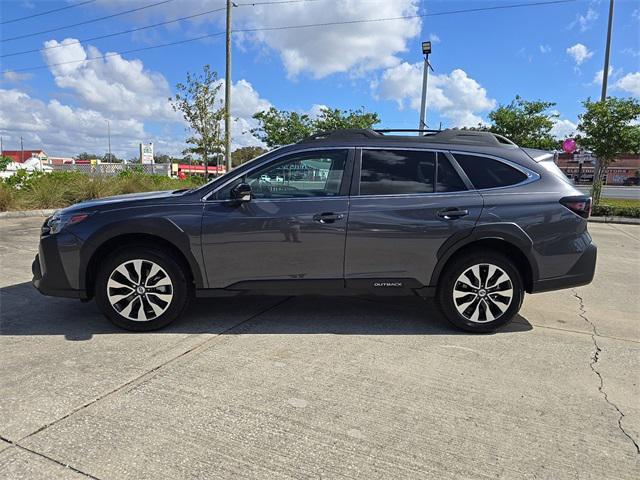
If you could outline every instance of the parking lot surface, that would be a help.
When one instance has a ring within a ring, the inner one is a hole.
[[[41,218],[0,219],[0,477],[37,479],[206,478],[515,478],[559,479],[594,478],[637,479],[640,467],[640,226],[593,224],[589,227],[600,250],[596,278],[590,286],[527,297],[520,315],[511,325],[492,335],[468,335],[450,327],[432,304],[413,298],[343,298],[329,297],[204,299],[195,301],[187,316],[163,331],[138,334],[116,329],[99,313],[95,304],[40,296],[30,285],[30,265],[36,251]]]

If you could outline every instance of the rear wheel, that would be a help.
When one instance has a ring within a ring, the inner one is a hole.
[[[182,267],[172,256],[160,250],[135,247],[114,253],[103,262],[96,279],[95,292],[96,302],[103,312],[114,324],[129,330],[144,331],[162,328],[178,318],[187,306],[190,293],[186,276]]]
[[[519,311],[524,295],[522,279],[514,263],[502,254],[490,251],[477,251],[466,254],[452,263],[443,274],[438,291],[438,298],[441,309],[449,321],[462,329],[473,332],[491,332],[509,322]]]

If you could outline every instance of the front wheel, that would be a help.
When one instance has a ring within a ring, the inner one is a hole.
[[[95,300],[102,311],[115,325],[129,330],[144,331],[159,329],[167,325],[179,317],[187,305],[189,297],[189,288],[183,268],[172,256],[161,250],[135,247],[119,251],[108,257],[99,270],[95,286]]]
[[[465,255],[453,262],[443,274],[438,291],[438,300],[441,309],[451,323],[467,331],[480,333],[493,331],[509,322],[519,312],[524,296],[524,291],[521,276],[513,262],[501,253],[476,251]]]

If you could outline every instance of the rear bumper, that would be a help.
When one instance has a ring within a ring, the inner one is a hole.
[[[581,255],[578,260],[567,274],[562,276],[545,279],[541,279],[533,282],[531,293],[537,293],[574,287],[585,285],[591,283],[595,273],[597,254],[597,248],[595,244],[590,244],[587,248]]]

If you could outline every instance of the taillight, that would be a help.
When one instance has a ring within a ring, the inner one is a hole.
[[[561,204],[576,214],[586,219],[590,216],[591,212],[591,208],[592,204],[591,197],[583,196],[571,196],[567,197],[563,197],[560,201]]]

